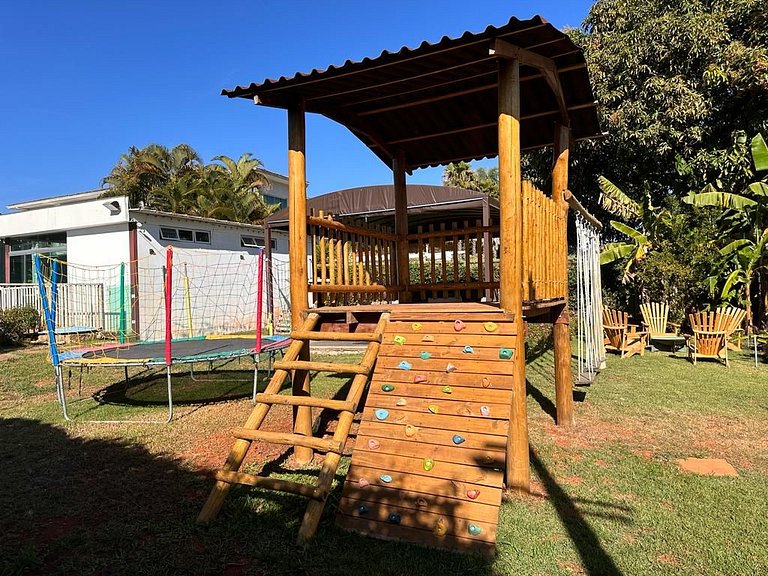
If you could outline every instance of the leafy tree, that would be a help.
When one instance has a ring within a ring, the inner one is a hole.
[[[486,168],[482,167],[473,170],[470,164],[466,162],[448,164],[445,168],[443,173],[442,180],[444,185],[472,190],[480,192],[492,197],[498,198],[499,177],[497,167]]]

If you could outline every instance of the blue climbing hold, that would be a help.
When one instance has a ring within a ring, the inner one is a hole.
[[[428,360],[431,356],[431,354],[430,353],[426,351],[422,351],[420,354],[420,358],[423,360]]]
[[[391,475],[385,474],[384,474],[379,477],[382,482],[388,483],[392,482],[393,479]]]
[[[474,352],[473,347],[468,345],[466,346],[464,346],[463,351],[464,353],[469,354],[473,354]]]
[[[404,360],[398,364],[398,368],[404,370],[411,370],[412,366],[409,362],[408,362]]]
[[[375,415],[378,420],[385,420],[389,415],[389,414],[388,410],[384,409],[378,409],[376,410],[375,411]]]
[[[457,434],[452,437],[453,444],[459,445],[465,442],[465,438],[460,435]]]
[[[360,505],[357,510],[359,514],[366,514],[370,511],[368,507],[364,505]]]
[[[513,350],[509,348],[500,348],[499,353],[499,358],[502,359],[511,359],[513,355]]]
[[[395,513],[391,513],[388,517],[389,522],[393,523],[394,524],[400,524],[401,520],[401,516],[400,515]]]
[[[475,536],[480,535],[482,531],[480,527],[474,524],[469,523],[471,524],[468,525],[468,530],[469,534]]]

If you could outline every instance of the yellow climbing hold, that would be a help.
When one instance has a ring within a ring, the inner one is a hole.
[[[434,404],[430,404],[428,407],[429,412],[435,414],[439,413],[439,406]]]
[[[441,537],[447,535],[447,525],[444,518],[439,518],[434,527],[433,532],[436,536]]]
[[[484,329],[488,332],[496,332],[498,328],[498,326],[495,322],[491,322],[489,321],[484,323]]]
[[[399,345],[404,345],[406,341],[405,337],[404,337],[400,335],[396,335],[393,339],[394,344]]]
[[[422,324],[419,322],[416,322],[412,323],[411,327],[413,331],[420,331],[422,328]]]

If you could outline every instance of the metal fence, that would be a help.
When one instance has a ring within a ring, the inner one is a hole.
[[[56,322],[56,329],[79,327],[87,327],[97,330],[114,329],[107,320],[104,304],[104,284],[75,284],[59,284],[57,296],[58,300]],[[37,309],[42,319],[43,311],[39,289],[36,284],[9,284],[0,286],[0,310],[29,306]],[[47,297],[50,298],[49,287],[46,287],[48,291]]]

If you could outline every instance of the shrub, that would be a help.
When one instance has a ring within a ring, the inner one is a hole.
[[[34,307],[20,307],[4,310],[0,310],[0,345],[19,345],[28,333],[36,331],[40,324],[39,312]]]

